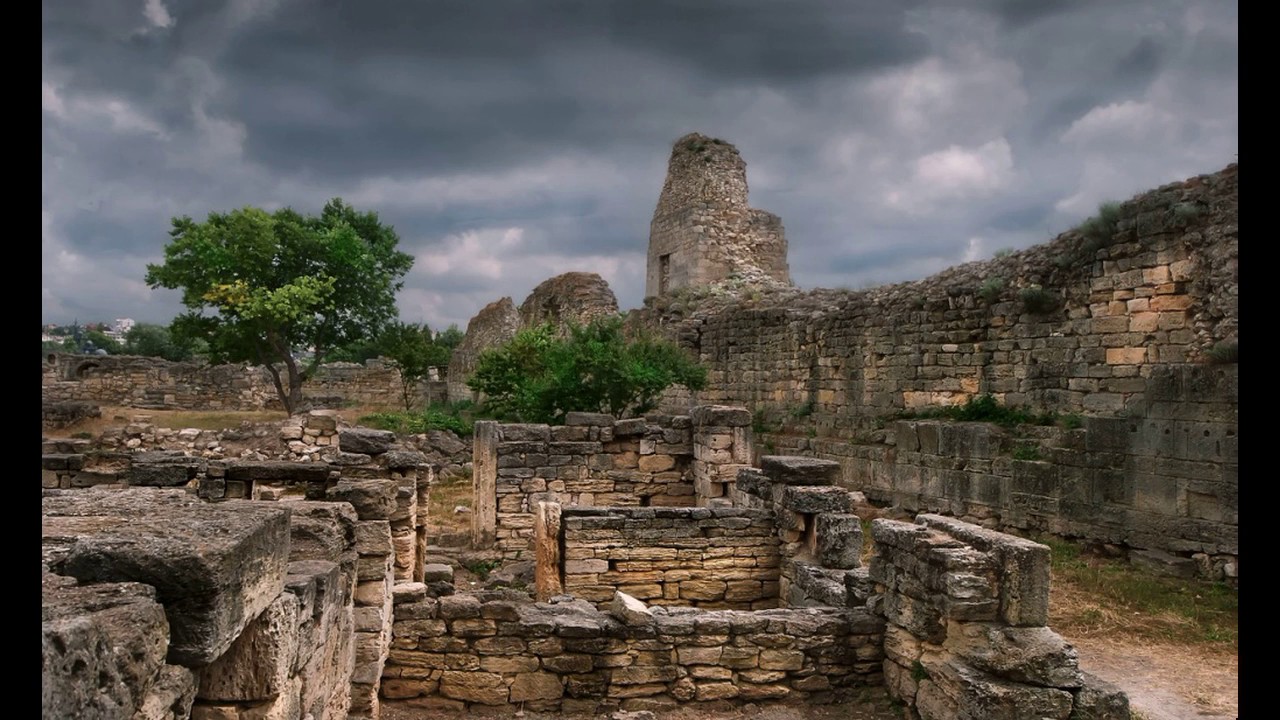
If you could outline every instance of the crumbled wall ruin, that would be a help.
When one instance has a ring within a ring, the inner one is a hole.
[[[664,296],[681,289],[709,285],[733,277],[760,283],[790,285],[787,257],[787,243],[781,221],[776,215],[749,207],[745,162],[732,144],[694,132],[677,140],[673,147],[667,174],[651,223],[646,276],[646,297]]]
[[[449,402],[456,402],[475,399],[475,395],[466,384],[480,355],[484,350],[502,345],[512,339],[520,328],[520,316],[510,297],[504,297],[485,306],[469,321],[463,339],[453,351],[448,368],[447,393]]]
[[[599,274],[584,272],[567,272],[549,279],[539,284],[519,307],[521,328],[528,328],[547,323],[560,327],[570,324],[584,325],[595,319],[617,315],[618,307],[616,297],[606,281]]]

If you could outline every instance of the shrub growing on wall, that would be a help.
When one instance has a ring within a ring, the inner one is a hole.
[[[620,316],[596,320],[584,326],[570,326],[567,333],[559,335],[550,324],[523,330],[508,344],[482,353],[468,385],[485,396],[485,411],[494,416],[526,422],[562,423],[567,411],[605,412],[622,418],[652,410],[664,390],[676,384],[697,390],[705,385],[707,372],[675,344],[647,334],[625,337]]]

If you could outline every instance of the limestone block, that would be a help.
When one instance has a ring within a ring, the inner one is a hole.
[[[226,479],[236,481],[267,482],[276,482],[282,484],[324,484],[328,478],[328,467],[324,464],[306,462],[302,463],[282,461],[254,461],[238,460],[228,464],[226,470]]]
[[[817,516],[815,528],[817,547],[817,559],[822,566],[830,568],[851,569],[860,567],[863,542],[860,518],[856,515],[845,513],[824,513]]]
[[[169,662],[199,668],[221,656],[251,620],[269,606],[283,590],[290,539],[288,510],[269,503],[241,502],[206,503],[182,491],[159,489],[145,492],[79,491],[48,490],[42,499],[44,541],[64,544],[68,549],[60,571],[87,583],[129,581],[142,582],[156,587],[170,624]]]
[[[1070,720],[1127,720],[1131,718],[1129,702],[1125,693],[1116,686],[1086,672],[1083,676],[1083,685],[1075,696],[1074,710]]]
[[[918,708],[922,717],[941,718],[969,717],[996,720],[1023,720],[1028,717],[1067,720],[1072,711],[1073,695],[1065,690],[1019,684],[995,678],[945,654],[926,652],[921,659],[921,667],[928,680],[921,681],[917,701]],[[957,710],[950,715],[926,714],[925,710],[934,704],[926,701],[934,692],[930,685],[935,685],[937,693],[950,700]]]
[[[310,502],[291,504],[290,531],[290,560],[319,560],[339,562],[348,554],[357,538],[357,517],[354,511],[344,503]]]
[[[852,503],[848,491],[838,487],[814,486],[793,486],[785,488],[781,503],[782,507],[793,512],[806,514],[829,513],[849,513],[852,508]]]
[[[219,702],[251,702],[271,699],[280,693],[285,685],[294,659],[298,638],[298,620],[299,600],[294,596],[285,592],[251,623],[222,656],[200,671],[199,699]]]
[[[163,607],[156,601],[154,588],[134,583],[105,583],[78,587],[72,579],[45,573],[42,577],[42,717],[48,720],[76,717],[129,717],[144,704],[143,691],[164,667],[168,629]]]
[[[507,703],[510,694],[501,674],[482,672],[468,672],[447,670],[442,673],[439,688],[440,694],[448,698],[488,705],[499,705]]]
[[[953,623],[948,624],[947,638],[942,647],[976,668],[1013,681],[1049,687],[1066,688],[1080,688],[1084,680],[1078,667],[1077,652],[1049,627],[1010,627],[986,623]]]
[[[760,458],[761,470],[774,482],[790,485],[808,486],[813,485],[834,485],[840,477],[841,469],[838,462],[806,457],[768,455]]]
[[[196,678],[188,668],[170,665],[165,665],[148,689],[142,704],[132,720],[181,720],[190,716],[196,691]]]
[[[387,452],[395,441],[395,436],[394,432],[361,427],[354,427],[339,431],[339,448],[345,452],[360,453],[374,455]]]
[[[509,702],[515,703],[539,700],[549,700],[561,698],[564,693],[564,687],[560,677],[552,673],[538,672],[528,672],[517,674],[510,686]]]
[[[736,427],[750,426],[752,420],[751,414],[746,408],[740,407],[717,405],[702,405],[694,408],[691,415],[693,425],[698,428],[709,426]]]
[[[375,480],[341,480],[335,485],[327,489],[325,498],[337,502],[346,502],[351,503],[361,521],[378,520],[387,520],[395,514],[398,485],[394,480]]]
[[[615,592],[609,608],[610,613],[624,624],[630,626],[647,626],[653,622],[652,612],[646,607],[644,603],[632,596],[622,592]]]

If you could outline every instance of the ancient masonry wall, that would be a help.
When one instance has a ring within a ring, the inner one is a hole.
[[[606,614],[588,602],[561,597],[554,603],[518,603],[487,595],[455,595],[438,599],[408,598],[396,605],[393,646],[382,683],[384,697],[427,710],[457,710],[477,706],[520,706],[527,710],[596,713],[618,708],[630,710],[668,710],[683,703],[716,700],[755,702],[770,700],[827,702],[881,681],[881,634],[884,622],[864,609],[784,609],[753,611],[710,611],[693,608],[635,607]]]
[[[357,570],[356,515],[342,503],[302,503],[293,507],[244,501],[208,505],[183,490],[45,490],[42,500],[42,718],[127,717],[145,720],[281,717],[345,718],[362,717],[352,698],[354,668],[359,668],[352,599]]]
[[[564,426],[505,424],[487,421],[476,422],[473,444],[474,493],[472,542],[475,548],[495,548],[510,558],[531,552],[537,503],[548,502],[568,506],[608,506],[612,507],[726,505],[725,485],[750,456],[749,416],[740,408],[695,408],[694,415],[663,416],[618,420],[606,414],[569,413]]]
[[[426,512],[433,472],[422,453],[401,447],[392,433],[362,428],[330,429],[315,436],[335,439],[331,461],[300,462],[211,460],[178,452],[150,451],[112,454],[118,463],[108,468],[101,457],[70,452],[45,452],[44,485],[91,489],[63,491],[78,514],[111,516],[116,498],[133,515],[145,515],[153,498],[169,498],[192,516],[184,541],[199,544],[216,527],[205,522],[233,509],[250,517],[273,506],[283,512],[288,539],[236,547],[224,562],[251,567],[290,558],[284,590],[298,601],[283,599],[268,608],[244,630],[248,639],[238,640],[207,669],[195,672],[196,701],[186,704],[194,718],[294,717],[311,713],[317,718],[377,717],[378,687],[391,640],[392,598],[397,587],[452,578],[448,569],[426,565]],[[116,574],[94,578],[155,583],[135,571],[151,562],[147,553],[164,551],[161,544],[148,544],[149,525],[142,526],[141,560],[125,550]],[[318,707],[315,692],[307,691],[309,672],[321,681],[337,672],[342,692]],[[201,560],[188,569],[197,580],[170,579],[165,582],[208,582],[209,562]],[[66,541],[60,527],[71,521],[45,521],[57,541]],[[279,681],[270,680],[280,663],[292,664]],[[80,449],[52,441],[45,450],[64,451]],[[326,620],[326,603],[346,608]],[[68,514],[46,502],[45,516]],[[172,598],[157,584],[169,615]],[[100,512],[85,498],[105,498]],[[330,415],[312,414],[307,420],[334,420]],[[55,558],[52,567],[61,574],[65,564]],[[247,503],[237,497],[281,503]],[[320,578],[292,578],[309,572]]]
[[[177,363],[157,358],[133,356],[56,355],[42,365],[42,400],[57,414],[57,408],[73,401],[143,409],[196,410],[253,410],[278,409],[280,405],[270,375],[261,367],[231,364],[214,366],[192,363]],[[347,405],[403,406],[401,378],[399,370],[376,359],[363,364],[347,363],[323,364],[304,386],[304,400],[318,407],[339,407]],[[428,379],[418,384],[414,397],[419,404],[445,400],[444,382]]]
[[[706,402],[746,405],[765,429],[785,418],[802,418],[804,438],[766,437],[770,444],[844,464],[843,484],[882,501],[919,493],[944,501],[1004,505],[997,520],[1018,528],[1022,512],[1010,506],[1028,498],[1004,493],[998,504],[972,496],[978,483],[947,485],[914,491],[910,456],[877,440],[876,427],[898,413],[963,402],[988,392],[1002,405],[1117,420],[1114,425],[1088,424],[1086,447],[1122,454],[1105,459],[1096,454],[1065,462],[1123,468],[1122,475],[1086,494],[1064,488],[1027,494],[1088,504],[1098,509],[1092,523],[1084,507],[1044,501],[1028,512],[1065,520],[1083,536],[1108,541],[1120,534],[1138,547],[1169,551],[1231,554],[1234,545],[1238,388],[1234,356],[1238,335],[1238,174],[1234,164],[1221,172],[1162,187],[1123,203],[1112,232],[1101,239],[1072,231],[1047,244],[986,262],[957,266],[925,280],[859,292],[818,291],[736,299],[707,298],[692,309],[660,303],[634,314],[632,321],[659,328],[695,351],[710,370],[708,387],[668,411]],[[905,458],[908,464],[901,472],[886,469]],[[1045,459],[1063,459],[1066,453],[1050,452]],[[938,507],[920,499],[918,508]],[[987,473],[977,462],[974,475]]]
[[[1065,719],[1083,717],[1118,720],[1130,717],[1127,698],[1118,689],[1080,671],[1076,651],[1047,626],[1051,556],[1048,547],[942,516],[920,515],[916,524],[880,519],[872,521],[874,553],[869,570],[875,591],[867,605],[886,617],[884,678],[891,695],[905,702],[921,720],[980,718],[987,720],[1017,720],[1028,717]]]
[[[787,243],[781,221],[776,215],[749,207],[745,163],[735,147],[719,139],[694,133],[680,138],[673,146],[668,172],[651,224],[646,277],[646,297],[667,295],[683,288],[709,285],[736,275],[749,280],[763,280],[786,285],[790,283],[787,261]]]
[[[616,297],[606,281],[599,274],[584,272],[569,272],[545,280],[536,287],[519,307],[520,324],[523,329],[547,323],[562,327],[568,324],[586,324],[596,319],[617,315],[618,307]]]
[[[727,508],[566,508],[562,510],[559,544],[563,549],[562,591],[606,607],[618,590],[652,605],[679,605],[715,609],[749,610],[778,607],[779,543],[772,515],[768,511]]]
[[[862,490],[871,501],[899,506],[911,512],[941,512],[988,526],[1050,533],[1129,547],[1131,560],[1158,564],[1163,571],[1234,581],[1238,576],[1238,504],[1237,367],[1197,365],[1153,370],[1136,417],[1082,417],[1079,428],[1024,427],[1016,434],[991,424],[901,420],[886,427],[879,443],[765,435],[763,442],[781,450],[806,452],[841,463],[843,484]]]

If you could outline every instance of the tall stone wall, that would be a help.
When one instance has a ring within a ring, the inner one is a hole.
[[[1238,341],[1238,174],[1234,165],[1218,173],[1163,187],[1122,204],[1115,228],[1102,245],[1073,230],[1046,244],[986,262],[963,264],[924,280],[858,292],[825,290],[768,296],[767,300],[706,298],[700,305],[677,313],[671,301],[636,312],[636,320],[660,329],[692,348],[710,369],[708,385],[693,400],[806,412],[821,430],[844,432],[857,428],[858,420],[926,406],[959,404],[980,393],[990,393],[1007,405],[1102,415],[1121,415],[1140,401],[1155,368],[1210,362],[1212,348]]]
[[[504,297],[485,306],[469,321],[464,337],[452,353],[448,369],[447,394],[449,402],[475,400],[475,395],[466,384],[474,369],[480,355],[484,350],[501,345],[511,340],[520,328],[520,316],[510,297]]]
[[[745,163],[734,145],[693,132],[677,140],[672,149],[667,176],[651,223],[646,280],[646,297],[662,296],[683,288],[710,285],[734,276],[753,281],[788,285],[790,281],[787,260],[787,243],[780,219],[775,215],[749,207]]]

